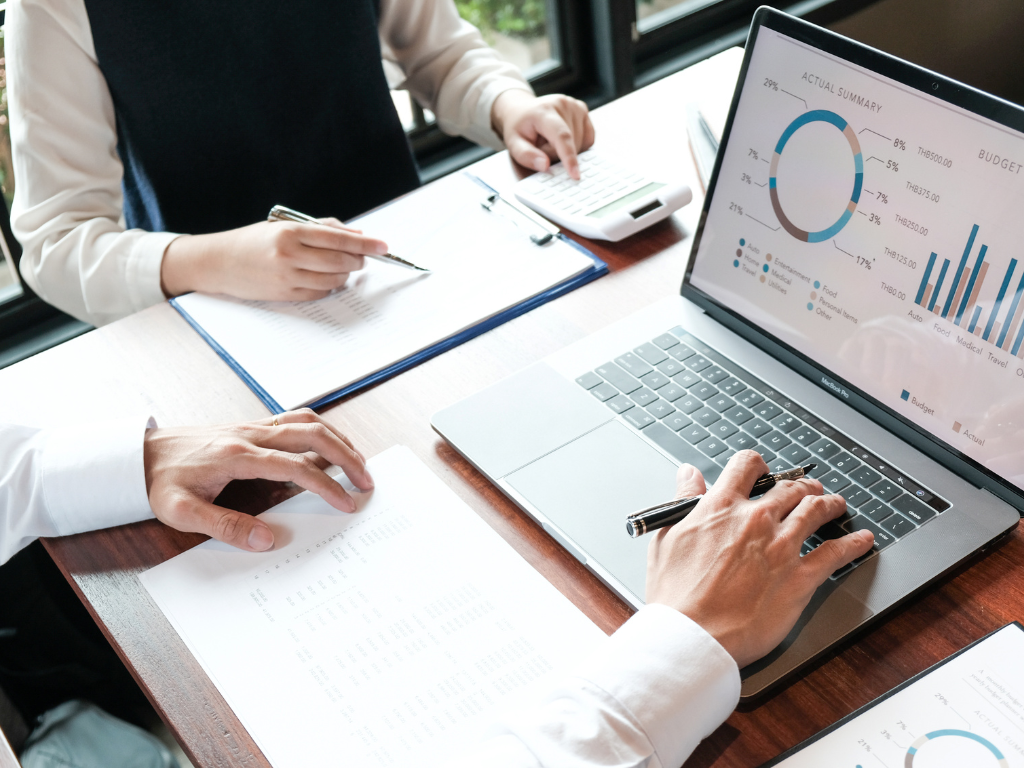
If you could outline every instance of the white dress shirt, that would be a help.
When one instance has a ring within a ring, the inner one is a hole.
[[[728,717],[738,701],[740,682],[737,666],[730,655],[698,625],[675,610],[661,605],[648,605],[631,618],[590,657],[553,683],[539,700],[498,720],[484,740],[445,765],[493,768],[581,768],[585,766],[677,768],[701,741]],[[145,486],[142,438],[146,424],[140,421],[50,430],[0,425],[0,563],[38,537],[64,535],[152,518]]]
[[[134,522],[153,517],[147,494],[143,458],[143,437],[148,422],[138,420],[133,422],[81,425],[49,430],[0,424],[0,563],[4,563],[17,552],[39,537],[61,536]]]
[[[122,194],[123,167],[118,154],[115,115],[110,93],[97,61],[84,0],[8,0],[6,15],[6,67],[16,190],[12,213],[12,230],[24,249],[20,267],[25,281],[45,300],[87,323],[103,325],[165,300],[160,284],[160,266],[165,249],[178,234],[125,230]],[[381,0],[380,34],[384,58],[398,65],[406,77],[404,84],[422,105],[434,111],[440,128],[497,150],[503,144],[491,127],[490,111],[497,96],[508,89],[530,89],[521,73],[487,46],[477,29],[460,18],[452,0]]]

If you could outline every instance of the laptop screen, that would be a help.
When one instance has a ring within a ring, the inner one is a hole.
[[[759,27],[727,135],[689,275],[689,284],[721,306],[836,376],[835,390],[847,383],[1016,488],[1024,486],[1024,134],[937,97],[941,84],[915,68],[919,90],[767,27]],[[892,62],[876,52],[861,48],[860,61]],[[972,95],[1021,120],[1014,107]],[[968,91],[943,79],[941,88]]]

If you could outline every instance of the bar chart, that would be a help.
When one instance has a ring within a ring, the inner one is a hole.
[[[917,305],[975,336],[1014,356],[1024,359],[1024,325],[1021,321],[1024,310],[1024,269],[1017,275],[1018,260],[1011,257],[994,296],[986,291],[987,299],[981,299],[990,265],[987,245],[981,243],[972,265],[968,265],[980,230],[976,223],[972,228],[964,249],[954,268],[950,258],[945,258],[936,270],[939,254],[931,252],[915,299]],[[1014,286],[1014,277],[1019,278]]]

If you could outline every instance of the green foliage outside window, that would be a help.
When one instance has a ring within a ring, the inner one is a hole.
[[[9,208],[13,199],[14,191],[14,184],[9,126],[6,73],[5,69],[3,28],[0,28],[0,188]]]
[[[510,37],[531,39],[545,36],[546,29],[546,0],[456,0],[458,11],[463,18],[478,27],[484,33],[485,39],[495,32]]]

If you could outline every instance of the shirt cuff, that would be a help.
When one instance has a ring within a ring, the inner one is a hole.
[[[163,257],[170,243],[182,235],[175,233],[153,232],[137,239],[129,254],[126,265],[126,279],[130,300],[134,311],[139,311],[168,300],[161,286],[161,270]]]
[[[624,707],[645,732],[662,766],[680,766],[699,743],[727,719],[738,703],[740,692],[739,670],[734,660],[723,647],[702,628],[683,614],[664,605],[653,604],[644,607],[624,624],[585,664],[586,679],[605,691]]]
[[[42,461],[42,487],[47,509],[60,536],[120,525],[153,518],[146,487],[143,447],[144,430],[156,424],[151,418],[148,422],[137,419],[121,422],[78,425],[48,430]]]
[[[467,138],[483,146],[499,151],[505,148],[503,139],[493,130],[491,116],[493,105],[498,96],[509,90],[522,90],[533,95],[533,90],[526,82],[512,77],[503,76],[496,78],[486,86],[477,104],[477,112],[471,128],[464,134]]]

